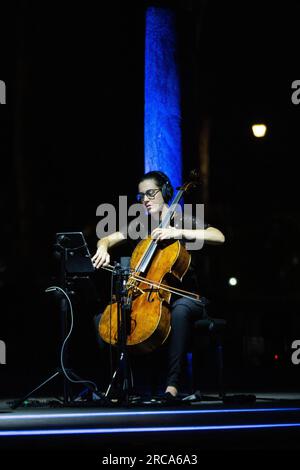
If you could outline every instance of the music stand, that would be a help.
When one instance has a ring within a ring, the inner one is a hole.
[[[56,234],[56,240],[54,245],[55,249],[55,257],[60,260],[60,271],[59,280],[60,288],[55,289],[56,286],[46,289],[46,292],[53,291],[60,295],[61,331],[61,336],[63,341],[65,340],[68,328],[68,305],[67,298],[61,294],[61,290],[72,296],[73,292],[68,289],[74,279],[83,278],[88,278],[90,273],[96,271],[91,260],[91,256],[86,242],[82,232],[60,232]],[[11,408],[15,409],[34,393],[56,377],[62,375],[63,379],[63,405],[69,405],[72,401],[72,397],[69,380],[84,383],[89,390],[91,390],[101,401],[103,397],[98,395],[94,387],[91,387],[89,381],[85,381],[70,369],[66,367],[62,369],[61,364],[53,374],[23,397],[13,402]],[[65,351],[63,359],[65,364],[68,362],[68,356]]]

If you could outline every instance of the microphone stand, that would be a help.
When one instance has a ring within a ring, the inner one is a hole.
[[[124,404],[129,404],[129,395],[132,385],[130,382],[129,373],[130,371],[127,344],[127,337],[130,330],[130,321],[131,299],[128,295],[127,287],[127,283],[130,272],[130,258],[125,257],[121,257],[121,264],[117,263],[114,269],[116,280],[115,286],[116,288],[117,314],[117,320],[118,340],[117,345],[119,356],[119,365],[112,376],[112,380],[104,396],[107,398],[118,372],[120,371],[122,375],[122,381],[119,385],[120,387],[121,384],[120,399]]]

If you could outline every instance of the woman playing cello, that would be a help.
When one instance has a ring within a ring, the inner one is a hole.
[[[195,300],[177,294],[171,301],[171,331],[167,340],[168,348],[167,373],[165,392],[166,399],[176,397],[180,388],[180,382],[182,370],[192,328],[194,322],[203,316],[203,305]],[[151,171],[142,177],[138,186],[138,201],[142,203],[147,213],[152,220],[162,220],[169,209],[169,204],[173,195],[173,188],[169,179],[165,174],[159,171]],[[150,237],[160,243],[166,240],[179,240],[184,244],[188,242],[199,241],[209,244],[223,244],[226,239],[219,229],[203,224],[203,228],[185,228],[184,217],[182,222],[171,224],[165,228],[158,228],[158,222]],[[125,240],[125,235],[121,230],[99,240],[97,244],[97,250],[92,259],[93,263],[96,268],[108,266],[110,262],[110,249]],[[183,278],[182,287],[187,291],[197,292],[197,280],[193,270],[193,259],[189,268]]]

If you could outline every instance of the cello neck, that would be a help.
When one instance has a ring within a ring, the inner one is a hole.
[[[159,225],[159,228],[165,228],[169,227],[170,222],[172,218],[180,200],[184,192],[184,190],[179,190],[176,196],[172,202],[167,212],[162,221]]]
[[[136,271],[144,273],[147,269],[156,250],[157,244],[156,240],[152,240],[136,268]],[[172,202],[169,208],[161,223],[159,224],[159,228],[166,228],[168,227],[176,209],[179,202],[185,190],[180,189],[175,197]]]

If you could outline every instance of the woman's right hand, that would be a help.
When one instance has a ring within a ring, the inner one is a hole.
[[[91,259],[95,268],[99,269],[101,266],[105,266],[109,265],[110,261],[110,256],[106,247],[105,246],[100,244],[100,245],[97,249],[97,250],[95,254]]]

